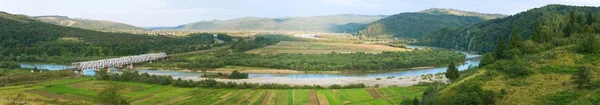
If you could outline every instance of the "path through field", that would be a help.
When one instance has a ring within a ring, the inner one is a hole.
[[[310,100],[309,104],[312,105],[320,105],[319,102],[318,98],[317,97],[316,93],[314,89],[310,89],[309,91],[308,89],[309,102]]]

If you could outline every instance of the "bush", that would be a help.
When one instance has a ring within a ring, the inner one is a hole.
[[[248,73],[240,73],[239,71],[235,70],[234,70],[229,77],[229,79],[247,79],[248,77]]]
[[[330,86],[327,88],[332,89],[341,89],[341,86],[336,84]]]

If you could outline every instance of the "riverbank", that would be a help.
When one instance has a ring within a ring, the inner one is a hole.
[[[319,85],[325,87],[332,85],[339,85],[360,84],[364,84],[368,87],[385,87],[398,86],[402,87],[411,86],[418,84],[422,82],[428,82],[441,81],[445,82],[448,81],[444,76],[440,74],[436,75],[432,74],[427,74],[429,75],[413,76],[387,77],[388,78],[361,77],[334,78],[301,78],[293,79],[295,78],[273,77],[261,77],[245,79],[214,79],[217,81],[226,82],[247,83],[270,84],[275,84],[298,85]],[[208,79],[209,78],[195,77],[173,77],[176,78],[181,78],[187,80],[191,80],[196,81]]]

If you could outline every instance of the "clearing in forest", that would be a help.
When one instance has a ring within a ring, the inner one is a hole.
[[[410,49],[399,48],[381,45],[367,44],[360,44],[340,43],[336,43],[314,42],[288,41],[282,41],[277,44],[247,51],[247,53],[260,54],[275,54],[284,53],[307,54],[324,54],[333,52],[340,53],[353,53],[357,52],[374,53],[380,53],[384,51],[410,51]]]

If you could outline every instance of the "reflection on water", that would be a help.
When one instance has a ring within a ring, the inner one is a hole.
[[[445,67],[440,67],[436,68],[422,69],[417,70],[397,71],[388,72],[366,73],[361,73],[339,74],[319,74],[315,73],[301,74],[279,74],[257,73],[249,73],[249,77],[274,77],[297,78],[333,78],[356,77],[379,77],[402,76],[413,76],[427,74],[433,74],[438,73],[445,72],[447,68]],[[203,73],[189,72],[175,71],[153,70],[136,70],[141,73],[146,73],[158,75],[171,75],[174,77],[182,77],[199,76]],[[21,68],[29,68],[38,67],[39,69],[58,70],[71,68],[71,66],[60,65],[46,64],[21,64]],[[473,54],[462,52],[462,53],[466,54],[467,62],[457,67],[460,70],[464,70],[471,66],[477,66],[480,62],[480,55]],[[93,75],[96,73],[92,69],[84,70],[84,75]],[[424,48],[421,46],[415,46],[409,45],[408,48]],[[112,73],[118,72],[119,69],[115,68],[111,68]]]

